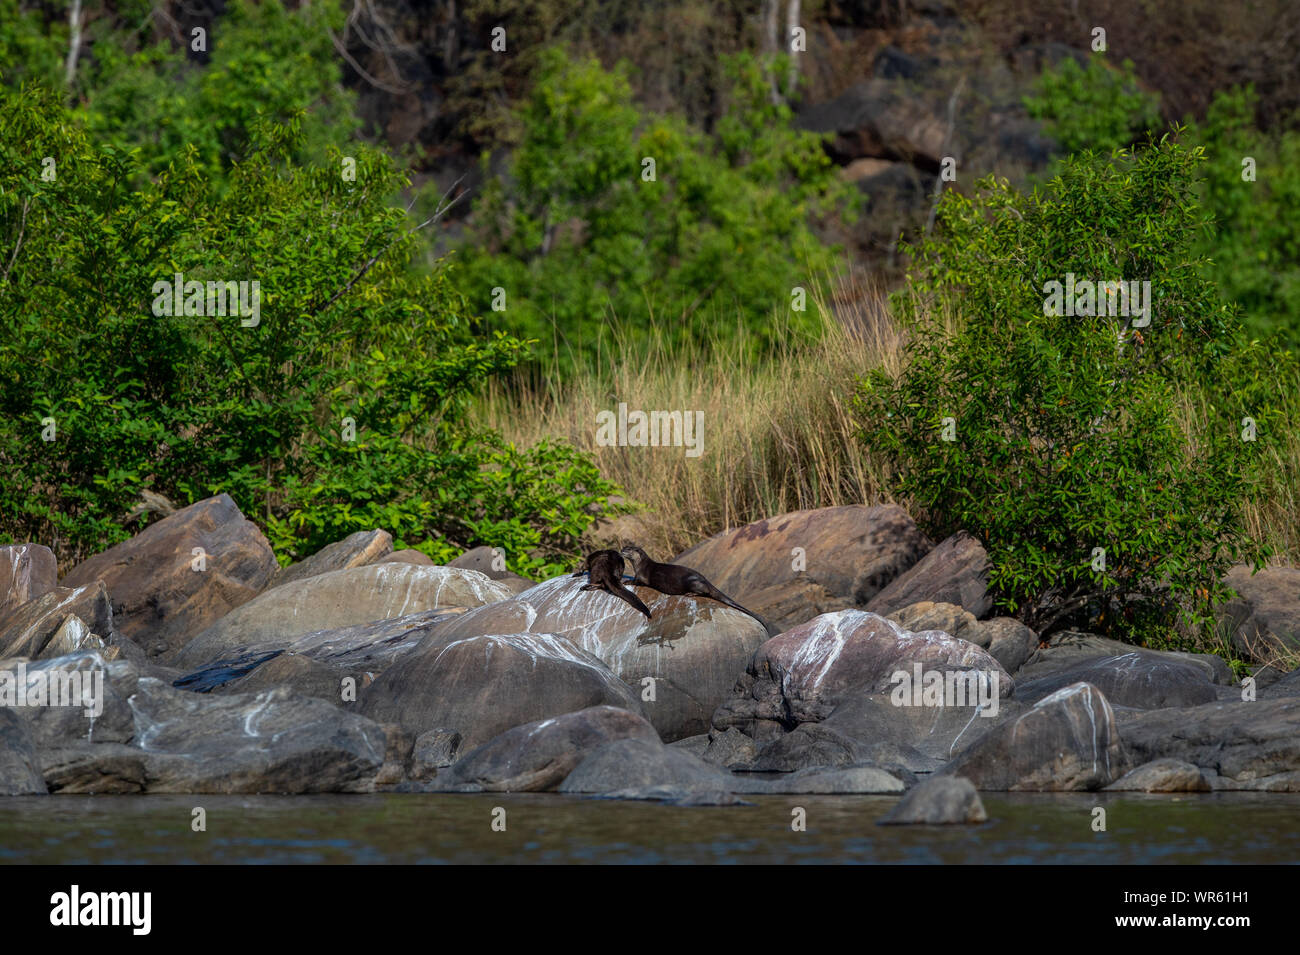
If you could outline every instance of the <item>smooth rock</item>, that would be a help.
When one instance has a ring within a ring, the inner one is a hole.
[[[41,657],[52,640],[61,632],[70,615],[75,616],[92,632],[103,637],[115,635],[114,618],[109,595],[103,583],[96,581],[73,589],[58,587],[29,602],[11,610],[0,624],[0,658],[15,656],[34,658]]]
[[[1153,793],[1192,792],[1207,792],[1211,790],[1211,786],[1198,766],[1176,759],[1158,759],[1139,766],[1105,788],[1109,791],[1135,791]]]
[[[818,614],[853,607],[861,607],[919,559],[929,544],[905,511],[895,505],[862,506],[848,505],[787,513],[720,534],[693,547],[669,561],[698,570],[721,591],[782,628],[801,623]],[[802,550],[803,570],[793,570],[791,554],[794,547]]]
[[[462,733],[464,749],[477,747],[514,726],[605,704],[641,713],[637,695],[599,660],[558,635],[529,633],[450,638],[436,632],[389,667],[361,694],[359,711],[376,721],[396,723],[415,735],[441,727]]]
[[[52,551],[46,546],[32,543],[0,546],[0,626],[10,610],[46,594],[57,586],[57,561]]]
[[[191,505],[151,525],[133,537],[77,565],[61,582],[64,587],[76,588],[102,580],[112,598],[113,621],[119,631],[142,646],[150,658],[162,658],[175,652],[196,634],[255,597],[268,583],[278,567],[271,547],[259,529],[242,515],[230,496],[222,494]],[[102,636],[89,617],[79,614]]]
[[[1100,789],[1116,779],[1129,767],[1112,708],[1101,691],[1085,683],[1075,683],[1044,698],[1027,711],[991,729],[946,765],[942,774],[965,776],[981,791],[1083,791]]]
[[[434,609],[452,607],[475,607],[508,598],[511,592],[477,572],[443,567],[424,567],[395,563],[383,563],[322,573],[276,587],[223,617],[188,643],[173,659],[176,666],[191,669],[231,656],[236,650],[283,647],[306,634],[397,618]]]
[[[1239,565],[1230,569],[1224,580],[1239,596],[1224,603],[1220,616],[1232,631],[1234,644],[1257,659],[1266,659],[1280,652],[1300,650],[1300,568],[1287,566],[1268,567],[1252,574],[1252,567]]]
[[[352,568],[381,562],[392,553],[392,536],[386,531],[377,529],[368,531],[358,531],[341,540],[327,545],[309,557],[278,570],[271,582],[268,589],[327,572]]]
[[[611,706],[597,706],[514,727],[464,756],[447,772],[439,776],[439,784],[451,789],[465,786],[475,791],[504,792],[541,792],[555,790],[591,750],[615,740],[632,739],[659,745],[659,735],[644,718],[627,710]]]
[[[40,770],[40,763],[29,729],[24,721],[13,711],[0,706],[0,796],[46,794],[47,788]]]
[[[684,790],[711,792],[730,791],[729,775],[680,750],[642,739],[622,739],[602,745],[589,752],[558,788],[561,793],[606,793],[656,786],[672,786]]]
[[[909,791],[887,814],[876,822],[880,825],[955,825],[984,823],[988,817],[977,790],[970,780],[960,776],[937,776],[923,781]]]
[[[411,777],[416,780],[428,780],[436,776],[438,770],[452,765],[458,756],[463,738],[459,732],[442,728],[438,728],[421,733],[414,741],[411,760]]]
[[[1192,706],[1217,700],[1216,687],[1207,676],[1205,669],[1165,654],[1131,650],[1125,654],[1087,659],[1033,680],[1022,680],[1017,683],[1015,699],[1031,705],[1067,685],[1083,682],[1098,688],[1113,705],[1148,709],[1172,706]]]
[[[959,532],[940,543],[912,567],[889,584],[868,603],[866,609],[872,613],[889,614],[921,601],[943,602],[960,606],[977,618],[983,618],[992,609],[993,599],[988,590],[989,560],[983,546],[967,532]]]

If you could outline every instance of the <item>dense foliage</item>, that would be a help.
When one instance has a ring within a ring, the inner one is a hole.
[[[500,546],[514,569],[542,571],[570,560],[579,534],[610,490],[589,460],[563,445],[544,445],[523,453],[465,422],[465,401],[482,379],[508,369],[525,354],[525,343],[478,325],[444,269],[418,277],[407,267],[416,238],[409,218],[390,199],[407,181],[386,155],[361,145],[308,166],[293,161],[302,144],[299,124],[248,120],[248,140],[226,176],[216,177],[192,147],[143,184],[136,154],[90,139],[48,92],[0,90],[0,248],[8,250],[0,269],[0,528],[6,538],[48,541],[68,560],[127,536],[120,519],[142,490],[151,488],[183,503],[224,491],[264,525],[283,560],[309,552],[358,528],[385,527],[399,541],[444,560],[471,543]],[[174,314],[157,285],[178,273],[188,282],[240,282],[260,284],[260,309],[219,315],[212,300],[184,286],[184,307]]]
[[[1258,461],[1279,422],[1270,409],[1263,353],[1240,336],[1234,309],[1222,304],[1195,251],[1198,233],[1210,226],[1195,196],[1203,151],[1166,140],[1110,159],[1089,152],[1067,159],[1052,182],[1026,196],[990,178],[972,198],[949,192],[941,205],[937,235],[916,248],[912,292],[895,300],[914,325],[907,369],[896,381],[879,372],[864,383],[860,399],[867,444],[894,457],[901,485],[939,535],[966,528],[984,541],[992,562],[991,582],[1004,608],[1045,632],[1073,623],[1134,638],[1207,623],[1227,565],[1261,556],[1264,550],[1246,536],[1239,518]],[[1150,281],[1149,325],[1139,316],[1074,314],[1049,307],[1050,282],[1067,283],[1070,272],[1080,281]]]

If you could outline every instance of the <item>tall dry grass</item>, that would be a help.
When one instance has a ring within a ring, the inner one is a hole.
[[[827,286],[810,289],[809,306],[818,317],[819,335],[799,334],[778,318],[778,346],[770,360],[755,362],[743,331],[694,345],[690,354],[668,348],[659,334],[635,344],[612,332],[596,368],[562,383],[557,373],[490,389],[482,400],[481,419],[519,445],[527,447],[543,437],[559,437],[593,453],[604,474],[621,485],[632,502],[643,509],[635,518],[637,535],[652,553],[671,555],[722,530],[793,510],[853,503],[892,501],[881,461],[872,459],[856,436],[852,401],[856,376],[881,365],[897,374],[902,354],[902,332],[888,312],[881,292],[857,276],[840,276]],[[701,412],[703,454],[687,458],[683,448],[598,447],[595,442],[597,412],[616,411],[621,401],[630,409]]]
[[[671,555],[720,531],[793,510],[854,503],[893,502],[886,462],[868,452],[857,437],[852,401],[857,376],[879,366],[896,376],[902,369],[904,333],[889,311],[882,291],[858,275],[847,272],[810,291],[810,305],[819,319],[820,335],[800,335],[783,324],[774,356],[754,362],[743,332],[697,344],[689,355],[668,347],[658,335],[634,344],[612,331],[596,368],[563,381],[559,371],[489,389],[482,398],[477,418],[522,447],[547,437],[564,439],[594,455],[603,473],[621,485],[639,511],[624,528],[654,554]],[[1277,561],[1300,563],[1300,428],[1292,428],[1266,451],[1265,478],[1256,498],[1246,503],[1244,518],[1251,535],[1274,545]],[[703,412],[703,455],[688,458],[682,448],[599,447],[595,444],[597,412],[615,411],[621,401],[630,409]],[[1300,375],[1291,370],[1277,385],[1291,421],[1300,421]],[[1180,416],[1190,436],[1203,424],[1205,410],[1193,396],[1184,401]]]

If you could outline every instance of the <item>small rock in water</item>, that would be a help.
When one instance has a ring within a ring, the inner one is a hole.
[[[1134,791],[1152,793],[1192,792],[1208,792],[1212,787],[1197,766],[1178,759],[1164,758],[1151,761],[1139,766],[1105,788],[1109,791]]]
[[[983,823],[988,819],[977,790],[969,780],[958,776],[939,776],[925,780],[908,792],[890,812],[876,822],[880,825],[898,825],[921,824],[935,825]]]
[[[427,780],[433,778],[438,770],[452,765],[455,761],[462,739],[461,733],[441,727],[422,733],[416,738],[412,752],[411,777],[416,780]]]

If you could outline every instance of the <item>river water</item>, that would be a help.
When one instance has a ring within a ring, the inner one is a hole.
[[[1091,794],[984,794],[989,822],[971,827],[882,827],[874,824],[897,800],[878,796],[748,796],[751,806],[689,807],[544,794],[247,796],[55,796],[0,799],[0,863],[297,863],[876,863],[1245,864],[1300,862],[1300,794],[1225,793],[1189,795]],[[791,831],[792,810],[806,809],[806,832]],[[206,832],[191,831],[194,807],[206,810]],[[491,829],[495,808],[505,809],[505,832]],[[1095,808],[1105,809],[1106,831],[1093,831]]]

